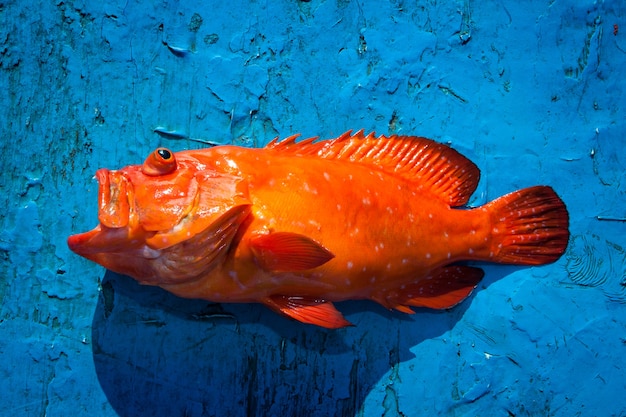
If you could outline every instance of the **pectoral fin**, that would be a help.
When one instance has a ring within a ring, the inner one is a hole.
[[[303,235],[287,232],[276,232],[268,234],[258,235],[251,238],[250,245],[256,261],[259,266],[269,271],[279,272],[300,271],[314,268],[322,265],[335,257],[332,253],[317,242]]]
[[[294,296],[275,295],[265,299],[264,303],[273,310],[304,323],[312,324],[326,328],[333,329],[340,328],[352,325],[349,321],[347,321],[339,311],[335,309],[334,305],[330,302],[325,300]]]

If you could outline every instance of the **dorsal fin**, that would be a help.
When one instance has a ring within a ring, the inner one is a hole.
[[[314,142],[317,138],[315,137],[296,142],[299,135],[293,135],[279,142],[276,137],[265,148],[288,154],[299,156],[313,156],[326,159],[342,160],[371,166],[391,174],[398,175],[441,198],[447,203],[454,207],[466,204],[479,183],[480,171],[473,163],[452,148],[423,137],[394,135],[389,137],[382,135],[377,137],[373,132],[365,136],[362,129],[353,135],[350,130],[336,138]]]

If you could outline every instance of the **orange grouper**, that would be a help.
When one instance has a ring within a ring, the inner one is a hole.
[[[336,329],[350,324],[333,305],[334,300],[371,299],[386,307],[413,314],[411,307],[451,308],[469,295],[483,276],[482,269],[463,265],[458,261],[483,261],[521,265],[540,265],[555,261],[564,253],[569,238],[567,209],[549,186],[537,186],[513,192],[478,208],[463,208],[479,183],[479,170],[475,165],[450,147],[421,137],[397,136],[385,137],[348,132],[335,139],[318,141],[313,138],[296,142],[297,134],[259,149],[225,146],[174,153],[159,147],[143,163],[114,171],[99,169],[95,175],[99,183],[99,225],[91,231],[69,237],[68,244],[72,251],[113,271],[133,277],[142,284],[157,285],[178,296],[222,302],[259,302],[298,321]]]

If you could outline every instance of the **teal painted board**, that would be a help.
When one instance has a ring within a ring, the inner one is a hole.
[[[0,267],[0,415],[198,416],[305,415],[376,416],[536,416],[625,416],[626,274],[625,120],[626,8],[622,1],[358,1],[104,2],[13,2],[0,3],[1,160]],[[487,275],[470,298],[449,312],[422,310],[411,316],[385,310],[372,302],[343,302],[337,306],[356,327],[332,331],[293,322],[257,305],[214,304],[177,298],[157,288],[141,286],[74,255],[66,246],[67,235],[91,229],[97,222],[97,184],[92,178],[96,169],[138,164],[158,145],[178,150],[204,147],[203,141],[261,147],[277,135],[335,137],[348,129],[427,136],[451,145],[479,165],[483,177],[469,204],[476,206],[516,189],[537,184],[551,184],[569,207],[572,234],[567,254],[555,264],[530,268],[482,265]]]

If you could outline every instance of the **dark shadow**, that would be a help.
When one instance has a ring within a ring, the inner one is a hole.
[[[130,278],[107,272],[102,283],[102,289],[93,320],[92,336],[94,361],[99,381],[112,407],[121,417],[154,416],[239,416],[273,415],[277,416],[320,415],[354,416],[359,410],[366,396],[382,378],[401,362],[413,359],[410,349],[425,340],[440,336],[452,328],[472,302],[472,297],[453,309],[441,312],[424,309],[413,315],[390,312],[370,301],[342,302],[337,306],[356,327],[337,330],[328,330],[298,323],[280,316],[259,304],[212,304],[205,301],[181,299],[158,288],[141,286]],[[512,270],[506,267],[486,267],[486,279],[479,286],[478,291]]]

